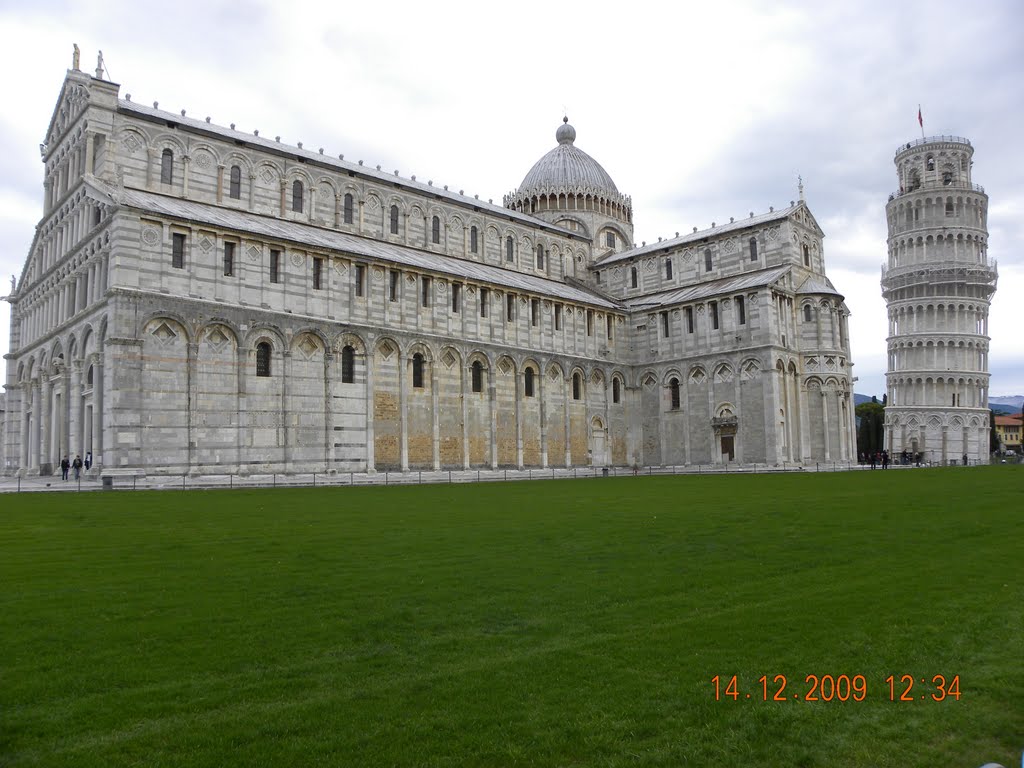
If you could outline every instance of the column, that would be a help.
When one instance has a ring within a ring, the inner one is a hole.
[[[103,417],[104,399],[103,395],[104,381],[103,360],[102,356],[97,354],[94,358],[93,367],[93,407],[92,411],[93,419],[92,434],[93,466],[98,469],[102,464],[104,444],[103,435]]]
[[[430,367],[431,394],[432,408],[432,444],[433,468],[436,472],[441,469],[440,450],[440,432],[439,397],[437,367],[436,361],[430,360]]]
[[[470,384],[468,378],[471,372],[468,361],[464,361],[464,363],[461,367],[461,399],[462,418],[463,468],[467,470],[470,468],[469,444],[468,421],[468,412],[467,393],[470,392]]]
[[[399,424],[400,436],[400,467],[402,472],[407,472],[409,468],[408,463],[408,400],[407,389],[409,376],[406,367],[411,359],[402,353],[397,353],[397,369],[399,380],[400,404],[399,410],[400,418]]]
[[[291,456],[291,432],[289,424],[289,415],[288,402],[291,352],[285,348],[282,352],[282,369],[283,367],[281,409],[283,437],[283,457],[284,470],[289,473],[292,469]]]
[[[71,453],[70,457],[73,461],[75,454],[80,454],[84,457],[81,446],[81,378],[82,360],[77,359],[70,362],[70,378],[69,383],[65,390],[69,412],[68,443]]]
[[[376,473],[375,464],[374,408],[373,398],[374,386],[373,350],[374,338],[371,334],[367,336],[364,354],[366,377],[365,391],[366,403],[366,471],[371,474]]]
[[[186,466],[183,471],[190,474],[197,470],[197,459],[196,455],[197,443],[195,432],[195,412],[198,399],[198,387],[197,364],[199,349],[199,344],[195,342],[188,342],[186,349],[186,386],[188,394],[186,421]]]
[[[41,372],[42,383],[41,390],[40,410],[38,420],[40,427],[39,458],[38,465],[40,469],[40,474],[52,474],[53,470],[52,448],[51,443],[52,430],[51,426],[52,420],[52,384],[46,377],[46,372]]]
[[[572,463],[570,437],[571,439],[570,418],[570,401],[571,391],[569,385],[571,379],[563,377],[562,382],[564,410],[564,425],[565,447],[565,466],[569,467]],[[571,370],[569,375],[571,376]]]
[[[537,394],[540,399],[540,426],[541,448],[541,468],[547,468],[548,464],[547,429],[547,406],[545,394],[547,377],[546,366],[546,361],[538,358]]]
[[[336,455],[334,432],[333,383],[331,374],[335,362],[336,356],[331,349],[327,348],[324,355],[324,411],[325,449],[324,453],[325,461],[324,472],[334,472]]]
[[[492,469],[498,469],[497,426],[496,377],[496,370],[489,366],[488,371],[489,418],[490,428],[490,447],[491,459],[490,463]]]
[[[821,402],[823,418],[822,421],[822,426],[824,442],[824,460],[828,461],[831,460],[830,429],[830,421],[828,409],[828,399],[826,390],[822,389],[820,392],[821,396]]]
[[[524,375],[523,371],[519,371],[515,379],[515,407],[516,429],[517,459],[517,468],[522,469],[524,465],[523,454],[522,411],[522,393],[524,385]]]

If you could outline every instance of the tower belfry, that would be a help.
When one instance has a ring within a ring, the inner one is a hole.
[[[945,136],[925,138],[898,147],[895,157],[899,186],[886,205],[888,229],[888,264],[882,268],[881,285],[889,319],[885,445],[890,454],[921,452],[924,461],[948,463],[987,458],[989,445],[988,313],[997,280],[996,262],[988,258],[987,196],[983,188],[971,181],[973,148],[966,138]]]

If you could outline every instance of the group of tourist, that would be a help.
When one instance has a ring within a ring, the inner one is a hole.
[[[81,456],[76,454],[75,460],[69,460],[69,456],[65,455],[60,463],[62,478],[66,482],[69,478],[69,471],[74,470],[74,479],[79,480],[83,466],[87,471],[90,467],[90,456],[88,453],[85,461],[82,460]]]

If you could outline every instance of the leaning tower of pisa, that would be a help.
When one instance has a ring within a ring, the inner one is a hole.
[[[900,146],[894,155],[900,189],[890,196],[886,209],[888,228],[888,264],[882,268],[881,284],[889,319],[887,385],[888,405],[885,412],[885,444],[891,455],[920,452],[925,462],[959,463],[964,455],[972,462],[989,457],[988,369],[988,313],[997,280],[996,264],[987,255],[987,194],[971,178],[973,148],[966,138],[942,136],[922,139]]]

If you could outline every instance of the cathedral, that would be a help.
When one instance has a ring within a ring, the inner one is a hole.
[[[755,214],[637,247],[633,242],[633,203],[598,162],[576,145],[576,130],[565,120],[556,128],[554,145],[500,204],[307,148],[134,102],[98,68],[94,76],[79,70],[77,50],[42,143],[44,208],[20,278],[12,288],[2,459],[5,474],[51,474],[65,455],[87,457],[91,473],[205,474],[659,465],[792,464],[850,460],[856,454],[847,306],[824,272],[823,233],[802,197],[784,209]]]

